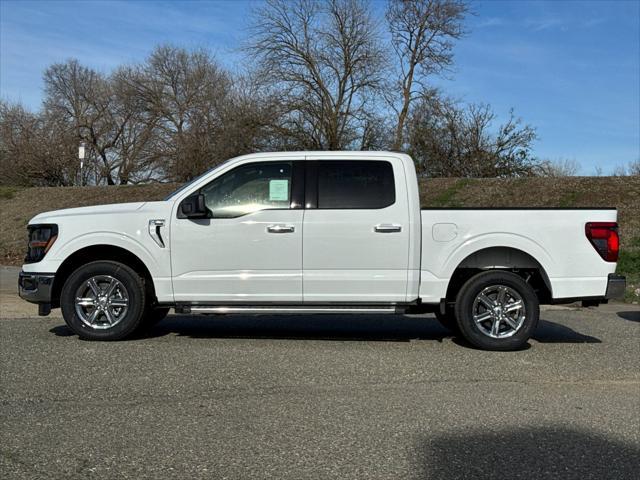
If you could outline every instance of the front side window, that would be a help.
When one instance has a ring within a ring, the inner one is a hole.
[[[242,165],[217,178],[200,190],[205,197],[205,204],[212,214],[212,218],[232,218],[267,209],[290,209],[291,198],[292,162],[263,162]]]
[[[385,161],[319,161],[318,166],[318,209],[376,209],[388,207],[395,202],[395,185],[392,165]]]

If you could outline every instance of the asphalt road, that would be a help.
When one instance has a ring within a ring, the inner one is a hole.
[[[0,477],[8,478],[145,478],[322,479],[595,478],[637,478],[640,467],[640,308],[621,304],[596,309],[543,311],[541,325],[527,350],[508,354],[477,351],[447,334],[431,316],[169,317],[144,338],[114,343],[87,343],[72,335],[60,318],[1,319],[0,324],[1,402]]]

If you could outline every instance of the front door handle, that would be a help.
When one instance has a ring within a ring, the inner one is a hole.
[[[394,233],[401,232],[402,228],[400,225],[390,224],[379,224],[374,226],[374,231],[378,233]]]
[[[276,225],[271,225],[267,226],[267,232],[270,233],[292,233],[295,231],[295,227],[293,225],[275,224]]]

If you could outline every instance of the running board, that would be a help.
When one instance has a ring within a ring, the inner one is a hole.
[[[301,306],[262,306],[258,307],[254,306],[190,306],[190,313],[197,314],[279,314],[342,314],[349,313],[353,314],[376,313],[395,314],[398,310],[396,306],[386,306],[376,307],[372,306],[362,307],[349,307],[345,306],[327,307],[321,307],[311,306],[307,307]]]

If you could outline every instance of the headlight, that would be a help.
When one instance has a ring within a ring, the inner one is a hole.
[[[33,263],[41,261],[49,250],[57,238],[58,232],[58,226],[54,224],[37,224],[37,225],[28,225],[28,237],[29,237],[27,254],[25,258],[25,263]]]

